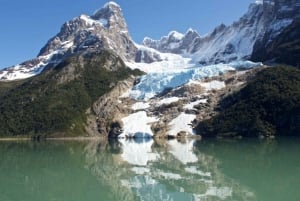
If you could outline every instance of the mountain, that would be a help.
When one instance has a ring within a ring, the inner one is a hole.
[[[251,60],[258,61],[283,63],[295,66],[300,67],[300,19],[296,20],[282,31],[281,33],[270,42],[268,44],[258,43],[255,47],[252,54]]]
[[[33,136],[37,138],[45,136],[78,136],[147,137],[170,138],[195,135],[214,136],[216,132],[222,132],[215,124],[222,125],[226,134],[230,128],[239,135],[247,136],[249,133],[242,131],[250,129],[247,118],[253,123],[251,131],[259,132],[263,135],[273,135],[278,131],[295,132],[298,128],[298,113],[290,117],[294,108],[298,108],[298,91],[292,92],[291,88],[298,88],[297,71],[276,67],[265,70],[266,66],[259,62],[246,61],[257,52],[261,52],[267,47],[264,54],[257,54],[267,60],[274,57],[298,63],[298,23],[300,0],[289,2],[264,0],[251,4],[247,13],[230,26],[221,25],[205,36],[201,36],[191,28],[184,34],[173,31],[159,40],[145,39],[142,45],[136,44],[131,38],[120,6],[113,2],[109,2],[90,16],[81,15],[65,23],[58,34],[48,41],[36,58],[0,71],[0,136]],[[281,131],[274,128],[281,119],[285,122],[292,120],[295,124],[284,124]],[[275,102],[274,107],[285,108],[274,113],[263,104],[271,105]],[[241,108],[251,112],[247,115],[241,115]],[[285,53],[292,53],[294,61]],[[261,84],[263,80],[268,80],[265,86]],[[237,121],[234,117],[244,117]],[[280,48],[288,52],[282,53]],[[278,77],[278,83],[273,81]],[[241,99],[241,94],[247,94]],[[288,89],[286,93],[281,89]],[[245,129],[233,130],[241,127]],[[267,127],[260,125],[266,123]],[[240,126],[235,128],[235,123]]]
[[[119,5],[113,2],[107,2],[102,8],[98,10],[91,16],[85,15],[81,15],[63,24],[59,33],[48,41],[46,45],[41,49],[37,57],[12,67],[6,68],[0,71],[0,80],[4,81],[28,78],[29,77],[39,74],[46,68],[50,68],[58,64],[65,59],[71,56],[84,52],[95,52],[105,49],[109,49],[117,54],[125,61],[131,61],[138,62],[142,61],[141,52],[144,52],[149,57],[147,60],[152,62],[160,59],[159,56],[155,55],[151,58],[152,53],[148,54],[145,50],[139,50],[137,46],[133,41],[130,35],[121,9]]]
[[[271,0],[262,0],[251,4],[247,12],[240,19],[229,26],[222,24],[217,27],[210,33],[204,36],[200,36],[196,31],[190,29],[184,34],[173,31],[159,40],[154,40],[150,38],[146,37],[143,42],[143,45],[150,47],[162,52],[181,54],[187,54],[197,62],[201,64],[227,63],[234,60],[239,60],[250,59],[253,49],[253,45],[255,50],[260,43],[263,46],[271,41],[277,36],[289,25],[300,16],[300,1],[298,0],[289,1]]]
[[[44,70],[41,74],[25,80],[0,83],[0,129],[1,131],[0,136],[19,136],[23,135],[30,136],[43,136],[47,135],[54,136],[79,136],[86,135],[87,112],[98,99],[118,86],[123,84],[124,80],[133,78],[130,77],[139,73],[126,67],[124,63],[117,54],[104,50],[98,52],[86,52],[81,54],[73,55],[56,66],[52,68]]]
[[[56,65],[71,55],[86,51],[96,51],[102,49],[111,49],[121,57],[124,61],[132,64],[141,63],[150,64],[154,62],[158,62],[167,61],[171,59],[166,53],[170,53],[180,55],[191,59],[190,63],[205,65],[209,64],[226,63],[237,60],[246,60],[253,59],[259,62],[259,58],[252,57],[252,53],[255,55],[260,55],[259,51],[264,49],[271,42],[288,26],[292,23],[294,19],[298,19],[300,15],[300,0],[283,1],[277,0],[260,0],[250,5],[248,11],[240,19],[229,26],[222,24],[217,27],[210,33],[204,36],[200,36],[195,30],[190,29],[184,34],[173,31],[159,40],[154,40],[148,37],[144,39],[142,45],[136,44],[132,39],[128,31],[126,23],[121,9],[119,5],[113,2],[108,2],[100,9],[90,16],[86,15],[81,15],[63,24],[59,33],[48,41],[46,45],[41,49],[37,57],[12,67],[6,68],[0,71],[0,80],[6,81],[27,78],[41,73],[47,67],[51,67]],[[139,67],[144,65],[130,65],[128,66]]]
[[[300,127],[300,70],[289,66],[276,66],[276,67],[264,69],[251,78],[245,87],[230,94],[225,95],[218,104],[218,113],[212,118],[199,122],[195,129],[204,137],[212,137],[216,136],[221,137],[236,137],[240,136],[247,137],[259,137],[281,135],[285,136],[292,135],[299,135]]]

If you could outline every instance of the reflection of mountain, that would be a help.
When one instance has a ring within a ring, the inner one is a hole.
[[[299,139],[288,139],[267,141],[250,140],[232,141],[218,141],[214,140],[178,142],[177,140],[169,141],[125,141],[73,142],[0,142],[0,153],[5,153],[0,155],[0,201],[37,201],[44,200],[69,201],[80,201],[84,200],[93,201],[103,200],[107,201],[126,200],[130,201],[149,200],[162,201],[160,200],[223,201],[233,200],[242,201],[266,200],[279,201],[300,201],[300,194],[297,188],[299,184],[299,174],[300,158],[296,153],[300,152]],[[128,155],[127,151],[132,151],[131,156],[140,155],[134,160],[128,160],[124,156]],[[125,145],[131,146],[132,149],[124,149]],[[145,159],[141,159],[141,154],[145,154]],[[179,154],[187,156],[183,159]]]
[[[84,168],[84,161],[86,156],[81,152],[86,144],[75,142],[45,142],[38,143],[36,142],[0,142],[0,200],[3,201],[75,201],[99,201],[99,197],[104,200],[112,200],[111,188],[101,181],[97,181],[93,176],[88,169]]]
[[[143,139],[141,142],[123,140],[119,142],[105,142],[91,144],[85,149],[87,163],[87,167],[100,180],[104,180],[107,184],[111,186],[112,190],[118,199],[127,200],[134,199],[136,195],[140,200],[178,200],[182,201],[189,200],[232,200],[233,198],[237,200],[255,200],[252,193],[244,187],[237,183],[225,177],[218,167],[219,162],[211,156],[194,152],[194,141],[180,142],[176,140],[159,143]]]
[[[291,139],[289,138],[281,138],[277,140],[265,140],[251,139],[235,141],[216,141],[214,140],[198,141],[195,146],[197,151],[206,156],[209,155],[213,158],[221,160],[222,173],[233,180],[242,182],[243,185],[251,189],[255,194],[257,200],[270,200],[274,201],[291,200],[295,201],[300,199],[299,191],[296,186],[300,184],[299,177],[300,179],[299,171],[300,159],[297,153],[300,151],[299,142],[300,142],[298,138]]]
[[[90,170],[98,179],[98,180],[106,183],[106,185],[110,186],[113,196],[115,200],[130,201],[137,200],[133,192],[121,184],[120,180],[125,177],[126,179],[129,175],[128,173],[129,169],[128,165],[123,163],[120,156],[121,144],[117,142],[113,142],[111,143],[105,140],[100,142],[92,142],[87,145],[85,149],[86,157],[86,168]]]

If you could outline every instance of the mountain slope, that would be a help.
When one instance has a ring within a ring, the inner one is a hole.
[[[268,61],[272,60],[275,62],[285,63],[290,65],[294,65],[295,66],[300,67],[300,20],[295,20],[294,22],[285,29],[271,42],[265,47],[256,47],[253,52],[252,57],[251,59],[255,61]]]
[[[0,129],[1,131],[0,136],[31,135],[44,135],[49,134],[61,136],[66,135],[85,135],[86,111],[98,98],[111,90],[120,80],[124,80],[135,73],[131,70],[126,68],[124,63],[116,54],[106,51],[99,53],[92,53],[73,56],[65,60],[57,66],[47,70],[41,74],[25,81],[10,89],[4,86],[6,83],[0,82],[0,89],[6,88],[3,93],[0,93]]]
[[[248,11],[240,19],[229,26],[222,24],[214,29],[212,32],[204,36],[200,36],[196,31],[190,29],[185,34],[181,34],[174,31],[163,37],[159,40],[155,40],[148,38],[144,38],[143,45],[156,49],[159,51],[187,55],[193,58],[194,61],[204,65],[219,63],[227,63],[234,60],[241,60],[250,59],[254,47],[259,46],[261,43],[263,47],[277,36],[289,25],[300,16],[300,1],[298,0],[287,1],[273,0],[263,0],[250,4]]]
[[[199,123],[196,129],[198,133],[205,137],[211,137],[215,136],[226,137],[245,136],[250,137],[280,135],[299,135],[300,127],[300,70],[287,66],[278,66],[276,67],[268,68],[258,73],[243,89],[224,98],[219,105],[219,114],[214,117]]]

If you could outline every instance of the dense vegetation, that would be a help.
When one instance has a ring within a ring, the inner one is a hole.
[[[204,136],[253,136],[290,135],[300,135],[300,70],[293,67],[283,66],[268,68],[259,72],[245,87],[238,92],[228,96],[223,99],[220,104],[220,113],[215,117],[200,123],[196,128],[197,132]]]
[[[84,124],[86,121],[85,111],[102,95],[108,92],[119,80],[123,80],[136,72],[126,68],[122,60],[109,52],[103,52],[84,56],[80,55],[69,58],[54,68],[50,68],[38,76],[23,81],[14,82],[0,83],[0,136],[15,136],[26,135],[30,136],[55,134],[60,136],[65,135],[80,135],[84,134]]]

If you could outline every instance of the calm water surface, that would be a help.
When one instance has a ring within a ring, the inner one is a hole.
[[[300,195],[300,139],[294,138],[289,139],[263,140],[219,141],[215,140],[189,141],[180,142],[176,140],[156,142],[149,140],[128,141],[68,142],[0,142],[0,201],[115,201],[149,200],[158,201],[163,200],[186,201],[215,201],[219,200],[242,201],[300,201]]]

